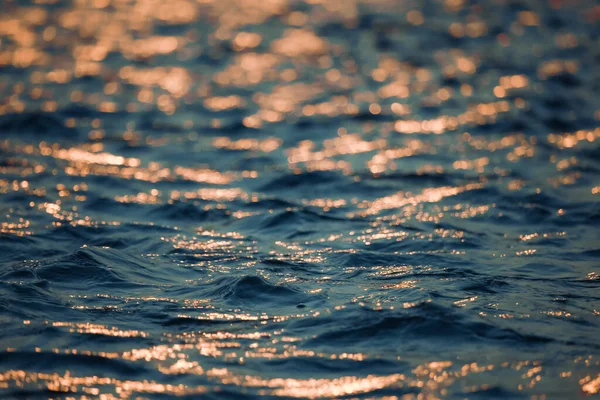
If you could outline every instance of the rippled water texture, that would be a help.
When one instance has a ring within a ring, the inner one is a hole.
[[[600,391],[600,8],[593,0],[566,1],[228,0],[0,0],[0,398],[160,398],[182,395],[192,398],[241,398],[564,399],[595,397]]]

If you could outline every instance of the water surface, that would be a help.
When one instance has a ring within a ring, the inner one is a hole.
[[[594,0],[575,1],[215,0],[148,0],[4,1],[0,2],[0,396],[4,398],[162,398],[174,396],[228,398],[575,399],[600,392],[600,68],[600,8]]]

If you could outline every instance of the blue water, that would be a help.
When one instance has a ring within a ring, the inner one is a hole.
[[[567,399],[593,397],[600,392],[600,74],[600,9],[596,1],[551,1],[177,0],[1,1],[0,21],[0,398],[210,398]]]

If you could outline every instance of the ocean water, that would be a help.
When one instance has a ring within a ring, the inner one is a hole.
[[[600,5],[595,1],[230,0],[1,0],[0,5],[0,398],[187,398],[548,399],[594,398],[600,390]]]

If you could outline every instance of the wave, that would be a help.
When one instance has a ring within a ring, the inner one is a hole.
[[[552,342],[554,339],[534,334],[521,333],[509,328],[505,328],[481,321],[466,317],[445,307],[428,303],[422,303],[406,311],[392,312],[358,311],[348,323],[340,325],[340,321],[336,319],[336,327],[325,331],[309,341],[309,345],[319,345],[351,346],[356,349],[367,348],[376,344],[386,349],[391,349],[412,343],[416,346],[437,346],[437,342],[442,341],[449,347],[457,347],[470,346],[474,343],[481,342],[513,342],[517,345],[542,345]]]
[[[65,126],[61,118],[57,117],[54,113],[47,113],[34,111],[25,113],[11,114],[7,114],[0,116],[0,131],[6,134],[15,135],[30,135],[34,137],[46,137],[50,135],[55,137],[75,139],[79,137],[79,133],[77,129]]]

